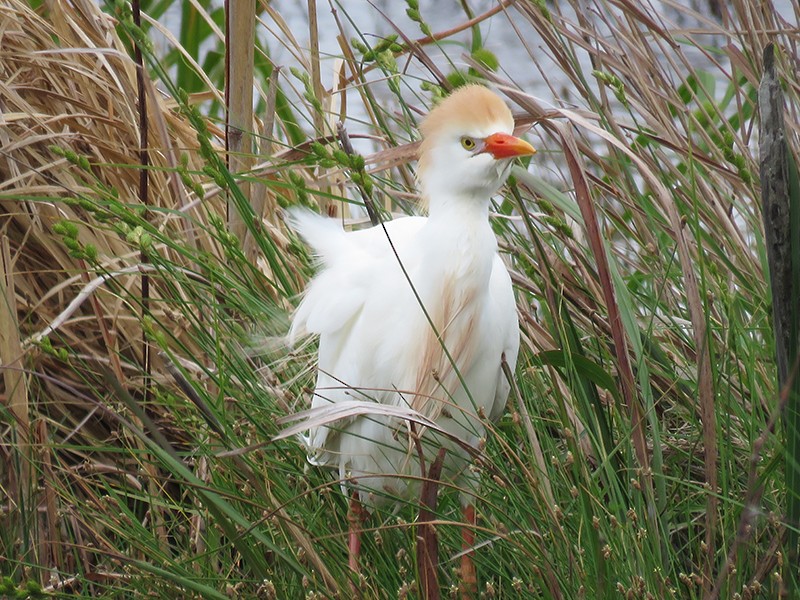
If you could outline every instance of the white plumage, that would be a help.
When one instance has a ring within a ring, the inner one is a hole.
[[[400,218],[366,230],[345,233],[338,222],[307,211],[292,211],[290,222],[318,255],[321,268],[309,285],[291,323],[290,342],[309,334],[319,335],[318,373],[312,409],[347,400],[363,400],[414,408],[456,438],[476,448],[485,431],[483,421],[500,417],[510,390],[500,366],[503,356],[513,371],[519,347],[518,323],[510,277],[497,251],[497,243],[489,222],[490,200],[507,178],[513,156],[535,153],[529,144],[512,136],[514,121],[504,101],[486,88],[471,85],[452,94],[430,113],[421,126],[423,137],[418,174],[421,194],[429,205],[429,216]],[[408,424],[400,419],[377,416],[362,416],[311,429],[305,439],[311,463],[338,468],[341,479],[350,481],[362,502],[373,506],[390,497],[408,497],[416,492],[415,477],[424,476]],[[475,486],[468,474],[469,457],[465,449],[445,436],[428,430],[422,436],[428,465],[442,444],[448,449],[443,476],[470,491]]]

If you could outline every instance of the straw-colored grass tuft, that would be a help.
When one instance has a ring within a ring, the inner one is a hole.
[[[47,374],[63,376],[72,383],[69,366],[35,349],[45,331],[94,360],[103,357],[122,378],[130,376],[125,362],[137,363],[142,359],[141,326],[131,315],[138,308],[110,299],[106,286],[88,287],[87,258],[135,295],[139,290],[140,272],[129,267],[139,264],[140,247],[134,235],[122,236],[110,208],[103,225],[80,199],[105,203],[104,190],[125,206],[139,203],[139,171],[131,166],[138,164],[138,142],[135,67],[114,28],[114,21],[92,2],[81,2],[67,11],[62,3],[53,3],[47,22],[22,2],[9,2],[0,8],[0,76],[2,80],[2,152],[0,156],[2,233],[10,237],[27,368]],[[196,133],[170,109],[159,93],[150,94],[151,134],[157,150],[151,152],[150,191],[146,203],[155,210],[147,215],[158,227],[180,229],[194,227],[189,220],[201,214],[191,208],[198,199],[189,193],[175,173],[181,155],[186,156],[188,170],[198,171]],[[68,303],[85,289],[93,289],[66,319],[58,319]],[[208,239],[196,240],[211,252],[219,252]],[[166,208],[181,212],[169,215],[159,210]],[[62,243],[62,238],[73,238],[77,243]],[[57,330],[48,327],[58,320]],[[52,400],[67,392],[56,392]]]
[[[91,531],[93,526],[81,526],[53,492],[77,485],[92,473],[113,471],[124,478],[123,465],[106,463],[100,449],[124,433],[99,402],[109,397],[102,374],[106,370],[131,390],[141,390],[144,341],[140,306],[130,300],[141,297],[142,275],[148,272],[140,254],[152,241],[130,216],[139,199],[139,147],[136,69],[112,19],[93,2],[48,3],[47,19],[34,12],[27,3],[11,0],[0,5],[0,236],[11,260],[4,262],[3,310],[8,316],[2,323],[19,322],[16,341],[5,340],[1,348],[5,379],[0,379],[0,397],[9,408],[2,432],[3,440],[18,440],[2,447],[0,485],[11,492],[0,517],[7,541],[15,539],[19,556],[31,564],[75,571],[58,544],[66,526]],[[157,230],[190,241],[197,252],[219,257],[222,248],[213,237],[193,235],[215,212],[225,217],[221,198],[200,199],[197,133],[148,81],[150,155],[148,212],[137,213]],[[194,345],[178,318],[159,303],[159,282],[155,279],[150,291],[152,317],[191,351]],[[31,476],[27,462],[34,455],[39,463],[60,465],[57,482],[52,467]],[[87,489],[77,495],[88,502],[99,500]],[[71,451],[59,453],[55,446],[70,439]],[[153,414],[169,429],[169,414]],[[36,445],[33,454],[22,450],[28,440]],[[163,251],[178,263],[187,262],[180,255]],[[13,408],[14,399],[22,398],[29,406]],[[25,390],[10,387],[13,382],[26,386]]]

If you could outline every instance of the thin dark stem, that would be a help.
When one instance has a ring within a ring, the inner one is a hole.
[[[134,46],[134,57],[137,68],[137,86],[139,121],[139,137],[140,141],[139,154],[140,169],[139,174],[139,203],[145,207],[149,206],[149,183],[148,170],[149,162],[148,139],[148,122],[145,83],[145,77],[142,52],[137,42]],[[149,401],[151,377],[151,362],[150,349],[146,332],[142,329],[142,354],[145,376],[143,390],[143,401],[146,405]],[[142,317],[149,314],[150,276],[144,271],[141,277],[141,295]],[[132,0],[132,10],[134,23],[137,28],[141,28],[141,19],[140,0]],[[140,258],[142,263],[149,263],[149,259],[145,251],[141,251]],[[147,219],[147,212],[143,217]]]

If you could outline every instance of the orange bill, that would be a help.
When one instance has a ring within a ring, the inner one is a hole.
[[[536,150],[526,141],[515,136],[503,133],[495,133],[485,138],[483,152],[487,152],[497,159],[536,154]]]

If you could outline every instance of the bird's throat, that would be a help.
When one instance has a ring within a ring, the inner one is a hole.
[[[454,277],[464,285],[465,278],[479,286],[485,286],[491,271],[491,265],[497,250],[497,242],[488,219],[488,201],[485,207],[473,205],[468,207],[444,206],[438,211],[432,211],[424,229],[421,233],[423,245],[429,249],[426,255],[427,269],[439,272],[441,277]]]
[[[488,227],[490,197],[482,197],[466,194],[462,195],[452,194],[437,194],[428,196],[429,219],[443,226],[450,222],[450,227],[457,228],[477,228],[482,225]]]

